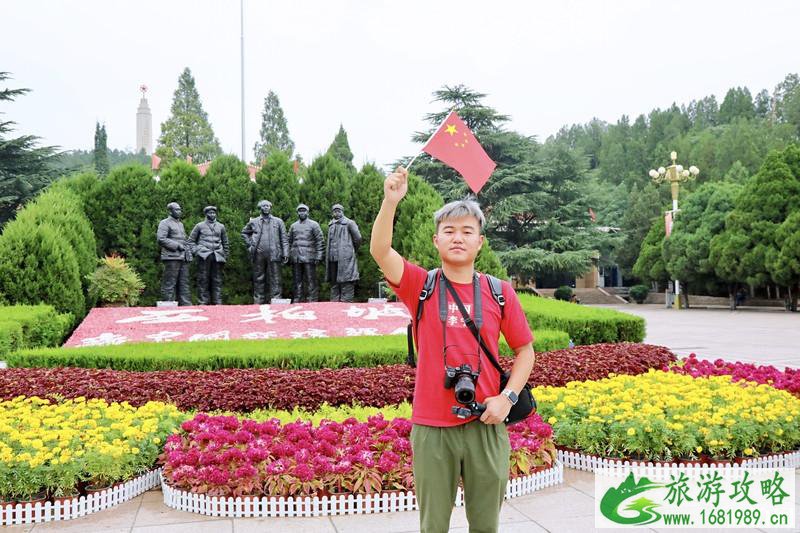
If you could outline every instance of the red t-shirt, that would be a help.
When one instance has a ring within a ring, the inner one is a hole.
[[[443,332],[439,312],[439,284],[437,280],[432,296],[426,302],[417,331],[417,367],[412,416],[412,423],[423,425],[443,427],[460,425],[475,418],[461,419],[452,414],[451,407],[457,405],[453,388],[445,389],[444,384]],[[533,341],[533,335],[515,292],[508,282],[502,281],[503,294],[506,301],[502,319],[500,307],[493,297],[486,276],[479,275],[480,282],[483,322],[480,332],[488,348],[497,356],[499,337],[501,331],[512,350]],[[500,376],[466,325],[456,304],[448,291],[447,344],[447,365],[453,367],[468,363],[476,371],[480,355],[480,376],[476,384],[476,401],[484,403],[485,399],[499,394]],[[399,286],[389,283],[409,311],[412,317],[416,317],[419,296],[427,276],[427,271],[417,265],[404,260],[404,270]],[[473,288],[472,284],[451,283],[472,317]]]

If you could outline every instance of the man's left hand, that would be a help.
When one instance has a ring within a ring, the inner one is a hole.
[[[485,400],[486,409],[480,418],[480,421],[486,424],[496,424],[504,422],[509,413],[512,406],[507,397],[500,395],[490,397]]]

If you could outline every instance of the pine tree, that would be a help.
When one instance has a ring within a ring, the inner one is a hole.
[[[343,164],[350,174],[355,174],[356,170],[353,164],[353,157],[354,157],[349,145],[347,134],[342,125],[340,123],[340,127],[332,143],[328,149],[327,154],[331,155]]]
[[[260,141],[256,142],[254,146],[254,155],[256,163],[260,163],[264,159],[268,157],[272,152],[276,150],[284,152],[291,159],[295,146],[289,135],[287,122],[278,97],[271,89],[264,101],[264,108],[262,112],[262,122],[260,132]]]
[[[380,207],[383,196],[383,182],[385,178],[379,169],[373,164],[365,164],[353,179],[350,203],[351,207],[349,215],[358,225],[365,245],[361,246],[358,251],[358,264],[360,279],[358,286],[357,300],[365,301],[368,297],[377,296],[377,284],[383,277],[377,265],[369,252],[369,245],[371,234],[372,224]]]
[[[101,126],[97,121],[94,139],[94,143],[93,162],[95,170],[99,176],[105,176],[109,170],[109,161],[107,143],[107,137],[105,125]]]
[[[28,135],[12,138],[6,137],[13,129],[14,121],[0,121],[0,226],[10,219],[22,204],[51,182],[55,175],[51,166],[59,156],[55,147],[38,147],[39,137]],[[0,89],[0,102],[13,101],[16,97],[29,93],[29,89],[22,88],[18,89]],[[0,72],[0,83],[10,78],[9,72]]]
[[[352,214],[350,206],[350,178],[345,167],[340,161],[330,154],[325,154],[314,159],[300,188],[300,197],[303,202],[308,205],[311,213],[315,213],[324,233],[327,231],[327,222],[331,219],[331,206],[339,202],[345,209],[345,214],[349,219]]]
[[[188,155],[197,163],[211,160],[222,153],[219,142],[215,136],[207,115],[203,109],[194,79],[188,66],[179,77],[178,86],[174,93],[170,118],[161,125],[161,135],[156,153],[165,163],[174,158],[185,159]]]
[[[647,234],[642,242],[640,252],[632,270],[635,276],[647,282],[664,282],[668,281],[669,277],[663,257],[663,248],[665,237],[665,227],[664,220],[659,218],[654,218]]]

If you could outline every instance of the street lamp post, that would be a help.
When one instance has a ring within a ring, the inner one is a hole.
[[[678,206],[679,183],[693,179],[699,174],[699,170],[695,165],[690,166],[688,170],[681,165],[676,164],[677,156],[676,152],[672,151],[670,155],[672,162],[667,168],[661,167],[649,170],[649,175],[655,183],[659,184],[665,182],[670,182],[672,201],[672,210],[666,213],[671,213],[673,221],[679,211]],[[674,291],[675,299],[674,306],[677,310],[681,308],[680,299],[680,290],[679,279],[674,280]]]

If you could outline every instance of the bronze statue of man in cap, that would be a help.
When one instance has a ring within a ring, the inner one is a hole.
[[[195,225],[189,237],[189,241],[197,262],[197,276],[199,305],[222,305],[223,268],[229,256],[229,242],[225,226],[217,221],[217,207],[208,205],[204,210],[205,220]]]
[[[272,203],[266,200],[262,200],[257,204],[262,216],[251,218],[243,229],[241,234],[247,246],[253,267],[254,303],[259,304],[269,303],[273,298],[281,298],[281,279],[280,266],[288,262],[289,256],[288,242],[286,230],[283,220],[271,214]]]
[[[164,267],[161,288],[161,300],[166,301],[176,301],[176,287],[177,289],[177,300],[180,306],[192,306],[189,282],[189,265],[192,259],[192,255],[190,245],[187,241],[184,226],[181,220],[182,211],[180,205],[176,202],[170,202],[167,207],[170,216],[160,221],[157,231],[157,241],[160,247],[160,257]]]
[[[352,220],[344,216],[344,207],[340,204],[333,204],[332,209],[333,218],[328,225],[328,232],[326,262],[326,278],[331,284],[331,302],[353,302],[356,282],[359,278],[356,252],[362,240],[357,224]]]
[[[292,264],[293,280],[293,303],[306,302],[317,302],[319,298],[319,285],[317,276],[316,267],[323,259],[324,249],[324,239],[319,223],[309,218],[309,209],[307,205],[300,203],[297,208],[298,219],[290,227],[288,236],[289,246],[289,257]]]

